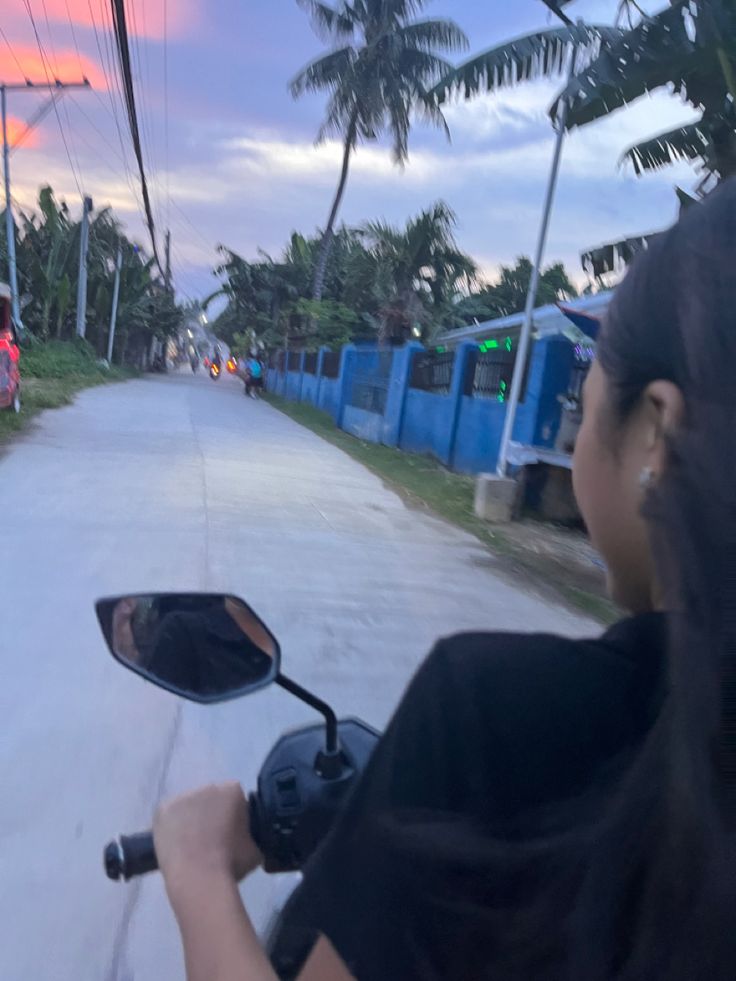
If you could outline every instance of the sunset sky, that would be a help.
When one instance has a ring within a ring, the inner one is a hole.
[[[214,289],[215,244],[222,243],[251,259],[259,247],[277,257],[293,229],[309,233],[325,222],[338,174],[341,149],[336,141],[314,146],[325,100],[321,95],[293,101],[286,85],[295,72],[324,49],[295,0],[167,0],[126,0],[140,124],[158,234],[171,227],[175,282],[180,294],[200,298]],[[399,223],[441,197],[458,213],[458,241],[490,277],[499,265],[533,249],[554,138],[546,112],[556,87],[537,83],[448,108],[453,143],[418,122],[411,136],[409,164],[402,170],[394,167],[385,143],[360,148],[353,163],[341,218],[350,225],[381,217]],[[22,73],[43,81],[44,67],[27,8],[29,2],[52,75],[74,79],[86,74],[95,89],[66,95],[59,103],[59,117],[69,150],[68,156],[53,111],[11,157],[14,198],[22,207],[32,206],[40,184],[47,183],[78,212],[81,189],[93,197],[96,208],[110,203],[130,235],[148,244],[138,201],[139,189],[127,125],[118,95],[108,89],[112,51],[108,0],[44,0],[15,0],[1,0],[0,81],[19,81]],[[619,236],[647,232],[668,223],[677,212],[673,184],[692,187],[696,173],[686,164],[640,179],[617,164],[622,150],[635,141],[695,117],[693,110],[663,92],[571,135],[567,143],[549,243],[548,259],[562,259],[582,282],[579,251]],[[427,15],[452,17],[469,35],[472,54],[550,22],[540,0],[438,0],[427,7]],[[9,95],[12,134],[17,134],[44,99],[42,91]],[[571,11],[591,22],[611,22],[617,0],[579,0]],[[168,61],[168,126],[164,80],[165,56]],[[649,11],[663,4],[650,0]]]

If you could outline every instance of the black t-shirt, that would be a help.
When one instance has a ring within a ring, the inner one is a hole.
[[[467,634],[440,641],[416,675],[339,820],[306,869],[304,880],[291,902],[289,918],[305,930],[326,934],[359,981],[472,980],[482,977],[483,947],[493,935],[506,939],[513,934],[514,912],[535,889],[528,858],[536,836],[565,832],[549,824],[551,814],[565,813],[568,821],[583,821],[594,786],[605,786],[620,773],[658,715],[665,689],[666,617],[652,613],[620,622],[599,639],[575,641],[551,635]],[[564,976],[552,963],[565,955],[561,948],[542,952],[545,968],[525,975],[525,981]],[[519,865],[504,856],[523,855]]]

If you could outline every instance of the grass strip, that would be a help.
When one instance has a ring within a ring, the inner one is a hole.
[[[364,441],[346,433],[336,427],[331,416],[308,403],[292,402],[271,393],[266,393],[265,398],[270,404],[295,421],[342,450],[380,477],[413,506],[425,507],[438,516],[472,534],[499,556],[507,560],[510,570],[528,578],[537,588],[553,593],[569,606],[607,625],[618,618],[620,613],[600,588],[587,586],[567,563],[546,553],[541,554],[528,546],[528,534],[521,540],[514,536],[514,523],[501,527],[488,524],[474,514],[475,478],[449,471],[431,458]],[[540,524],[538,533],[543,534],[544,526]]]
[[[45,343],[34,343],[21,351],[21,387],[22,409],[18,415],[10,410],[0,411],[0,445],[7,443],[11,438],[23,430],[38,412],[71,404],[76,394],[83,389],[131,377],[131,373],[115,367],[107,368],[98,361],[92,349],[83,341],[65,342],[52,341]]]

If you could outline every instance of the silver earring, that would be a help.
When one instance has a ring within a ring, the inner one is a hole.
[[[654,469],[648,466],[641,469],[639,476],[639,486],[644,489],[650,487],[654,478]]]

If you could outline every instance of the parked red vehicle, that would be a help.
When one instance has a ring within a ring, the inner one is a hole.
[[[19,366],[20,354],[16,330],[11,315],[11,295],[9,287],[5,284],[0,283],[0,409],[10,409],[15,412],[20,412],[21,404],[21,382]]]

